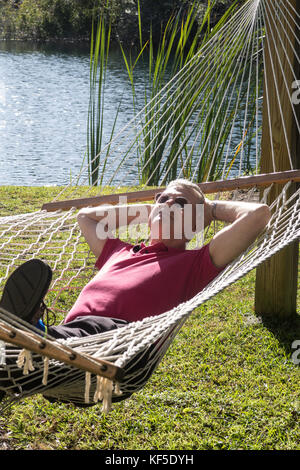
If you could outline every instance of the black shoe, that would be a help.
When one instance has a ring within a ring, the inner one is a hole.
[[[0,302],[0,307],[29,323],[35,325],[43,313],[45,307],[43,300],[49,288],[52,278],[52,270],[48,264],[38,259],[32,259],[19,266],[10,276],[6,282]]]

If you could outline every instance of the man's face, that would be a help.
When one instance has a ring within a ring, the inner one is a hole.
[[[203,204],[199,204],[199,200],[193,190],[185,187],[177,187],[173,186],[168,188],[161,193],[156,195],[156,202],[149,216],[149,224],[151,231],[151,241],[162,241],[168,246],[183,247],[187,241],[193,237],[196,231],[200,231],[200,226],[203,221],[203,216],[201,223],[200,219],[203,212]]]

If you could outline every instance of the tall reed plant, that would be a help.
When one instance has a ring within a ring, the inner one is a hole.
[[[94,20],[92,26],[90,56],[90,94],[87,127],[87,146],[88,176],[90,185],[102,184],[109,155],[109,146],[107,144],[105,153],[101,152],[103,147],[104,127],[105,93],[108,60],[109,56],[111,35],[111,21],[101,14],[95,33]],[[111,131],[111,138],[113,137],[119,111],[120,104],[117,109],[113,125]]]
[[[170,181],[180,173],[184,176],[200,181],[219,178],[223,167],[225,150],[231,130],[231,122],[233,111],[228,111],[228,100],[224,98],[225,91],[236,78],[232,74],[231,67],[238,53],[242,50],[243,44],[237,40],[235,47],[230,45],[223,55],[226,62],[222,68],[222,75],[214,76],[212,83],[210,73],[213,68],[216,58],[212,57],[202,65],[202,58],[197,52],[214,37],[223,26],[236,7],[235,1],[216,25],[211,30],[211,16],[215,1],[209,1],[201,23],[196,27],[199,17],[198,2],[194,2],[184,17],[180,13],[170,18],[163,32],[158,47],[154,50],[152,34],[143,44],[140,9],[138,9],[138,16],[140,36],[140,50],[135,61],[127,57],[122,48],[124,59],[132,89],[134,108],[138,100],[135,91],[134,71],[138,60],[143,60],[147,51],[148,73],[145,78],[144,109],[142,132],[139,136],[139,158],[140,182],[149,185],[156,185]],[[176,83],[176,89],[165,85],[184,69],[189,82]],[[196,137],[196,143],[190,144]],[[228,163],[234,165],[231,158]],[[236,159],[239,152],[235,152]],[[224,89],[224,95],[220,89]]]
[[[182,12],[171,17],[163,31],[158,46],[154,47],[152,31],[146,41],[142,36],[142,19],[139,1],[138,9],[139,50],[129,54],[120,45],[132,92],[132,104],[137,124],[135,138],[135,142],[130,143],[130,150],[123,156],[119,168],[123,165],[132,150],[136,153],[139,183],[154,186],[164,184],[180,175],[198,181],[211,180],[227,176],[233,169],[238,167],[241,155],[246,154],[247,158],[246,162],[247,172],[251,171],[251,151],[257,132],[256,104],[260,93],[261,81],[259,87],[254,83],[249,86],[247,64],[239,68],[237,62],[246,54],[242,37],[236,36],[232,42],[218,35],[231,14],[235,11],[238,1],[234,0],[231,6],[215,26],[211,29],[211,14],[216,0],[210,0],[199,24],[198,2],[194,2],[183,17]],[[111,29],[101,17],[94,39],[94,30],[92,36],[90,71],[90,101],[88,125],[88,153],[90,184],[102,184],[109,157],[110,145],[106,146],[102,155],[105,84]],[[135,72],[139,60],[146,67],[143,103],[137,94]],[[215,37],[219,38],[214,42],[213,55],[207,47],[205,57],[201,57],[201,51]],[[245,107],[246,100],[247,122],[237,116]],[[117,109],[116,117],[111,133],[112,140],[118,113]],[[176,80],[184,70],[184,80]],[[232,152],[233,133],[236,145]],[[236,122],[234,130],[231,122]]]

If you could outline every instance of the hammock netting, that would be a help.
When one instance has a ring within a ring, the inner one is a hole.
[[[241,177],[250,172],[258,175],[260,168],[262,133],[262,108],[269,109],[267,89],[270,80],[279,78],[266,75],[266,47],[272,40],[279,64],[283,47],[292,47],[298,64],[299,28],[299,17],[291,2],[278,0],[275,6],[267,0],[248,0],[220,29],[215,31],[180,71],[162,89],[107,145],[95,158],[93,165],[94,186],[88,186],[91,176],[91,165],[82,169],[79,175],[55,197],[55,201],[72,199],[77,196],[77,186],[86,186],[85,196],[101,194],[100,182],[117,188],[121,184],[140,185],[142,177],[144,187],[160,186],[177,177],[186,177],[195,182]],[[250,247],[203,290],[192,299],[158,316],[151,316],[118,329],[90,337],[50,341],[57,351],[66,346],[93,359],[107,360],[124,370],[124,377],[119,381],[106,378],[0,340],[0,391],[6,392],[6,399],[2,402],[4,407],[25,396],[42,393],[46,398],[82,404],[103,401],[104,412],[109,409],[111,401],[126,397],[141,389],[157,367],[175,336],[194,309],[265,261],[286,246],[299,239],[300,231],[299,202],[299,190],[291,181],[281,186],[277,196],[271,204],[272,217],[266,229]],[[77,208],[50,212],[45,210],[0,218],[0,280],[2,287],[10,273],[23,262],[32,258],[39,258],[48,262],[53,271],[53,280],[45,300],[52,310],[65,315],[61,299],[66,295],[75,300],[81,289],[93,277],[95,261],[82,236],[76,221]],[[30,336],[36,333],[36,329],[0,309],[0,333],[14,327]],[[235,190],[228,196],[233,199],[245,198],[265,202],[273,188],[273,184],[263,191],[254,187],[246,192]],[[288,141],[288,130],[282,114],[281,126],[284,138],[282,144],[289,156],[290,167],[284,170],[296,170],[295,157]],[[291,99],[283,105],[290,108],[299,133],[300,128],[291,93],[281,65],[276,70]],[[268,123],[270,139],[270,157],[274,173],[282,169],[277,167],[271,127]],[[206,243],[212,233],[211,226],[201,237],[201,243]],[[266,35],[266,27],[271,24],[273,33]],[[278,107],[282,106],[278,89]],[[215,199],[223,196],[215,194]]]

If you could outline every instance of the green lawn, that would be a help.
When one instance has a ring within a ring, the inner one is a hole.
[[[0,417],[0,449],[120,449],[133,450],[137,449],[156,450],[195,449],[300,450],[300,415],[299,366],[291,361],[293,340],[300,340],[300,317],[286,322],[267,321],[257,317],[253,311],[254,299],[255,271],[251,273],[195,310],[176,338],[157,370],[144,389],[126,401],[115,404],[108,415],[101,415],[101,404],[84,410],[71,405],[51,404],[40,396],[23,400]],[[2,216],[15,212],[26,212],[40,207],[42,203],[50,200],[57,192],[57,188],[0,188],[1,201],[0,206]]]

